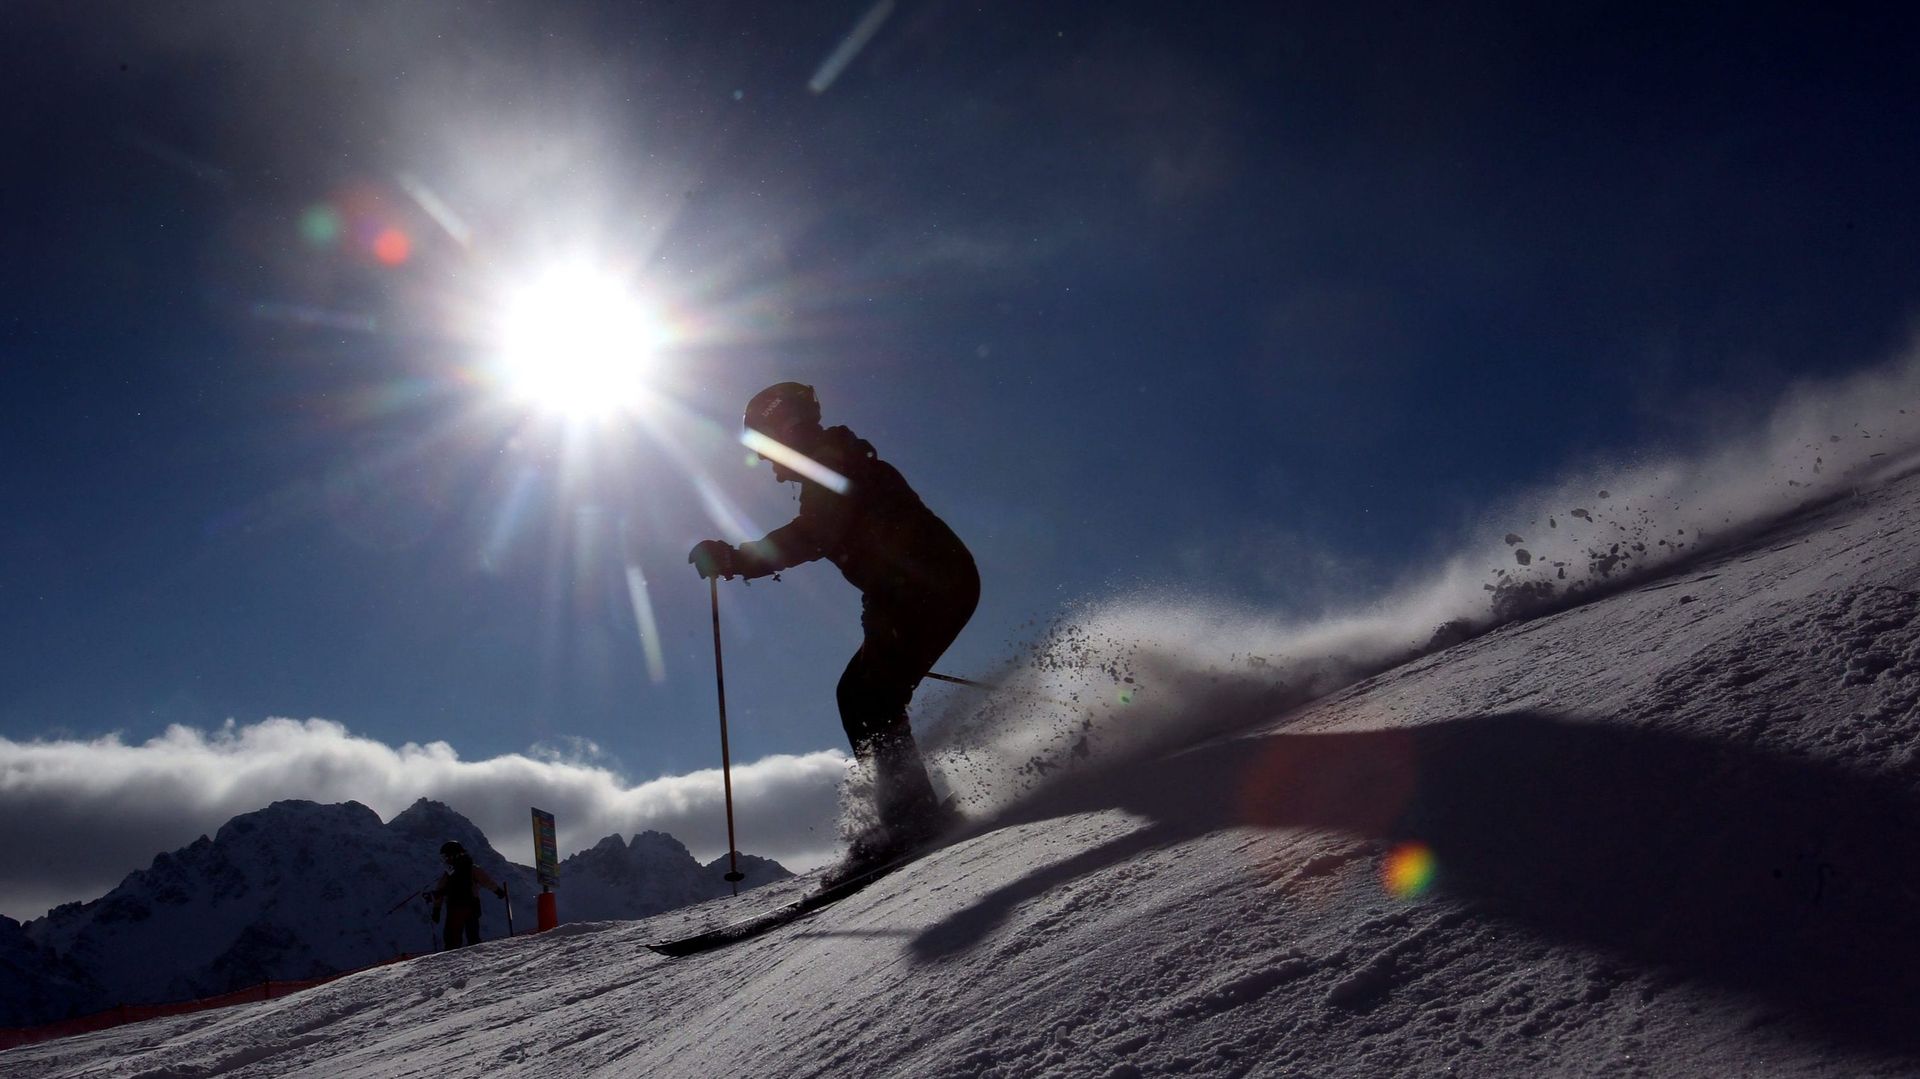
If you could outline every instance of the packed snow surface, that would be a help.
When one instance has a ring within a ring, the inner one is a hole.
[[[752,1075],[1054,1076],[1229,1075],[1897,1075],[1920,1069],[1920,861],[1909,852],[1920,821],[1920,477],[1883,463],[1872,484],[1846,484],[1742,537],[1649,560],[1654,564],[1455,643],[1354,649],[1381,634],[1280,635],[1284,656],[1176,609],[1155,630],[1110,614],[1056,638],[987,708],[953,718],[931,739],[975,825],[952,845],[793,926],[718,952],[671,960],[646,949],[650,940],[756,911],[812,883],[806,877],[644,921],[588,923],[369,971],[282,1000],[125,1027],[0,1054],[0,1070],[13,1077]],[[1567,560],[1534,547],[1528,571]]]

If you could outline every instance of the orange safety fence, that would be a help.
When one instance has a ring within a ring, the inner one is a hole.
[[[318,978],[299,980],[271,980],[228,993],[186,1001],[154,1004],[123,1005],[86,1015],[29,1027],[0,1028],[0,1050],[91,1032],[150,1019],[183,1015],[282,997],[359,972],[415,958],[418,953],[411,953],[362,967]]]

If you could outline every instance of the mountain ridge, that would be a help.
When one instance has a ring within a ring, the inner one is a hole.
[[[214,995],[269,980],[305,980],[437,948],[439,927],[428,923],[419,893],[440,875],[439,844],[450,839],[463,843],[480,868],[509,887],[519,931],[532,929],[537,883],[532,869],[507,861],[470,820],[443,803],[421,798],[388,821],[360,802],[321,803],[289,798],[232,818],[214,832],[173,851],[163,851],[96,900],[64,904],[29,922],[0,921],[0,968],[18,971],[14,992],[0,995],[0,1026],[26,1026],[122,1004],[158,1003]],[[678,840],[659,832],[641,832],[631,844],[616,834],[561,861],[557,907],[566,922],[642,917],[732,892],[719,869],[700,865]],[[791,875],[773,861],[745,854],[746,889]],[[481,928],[486,939],[506,935],[506,919],[498,900],[484,896]]]

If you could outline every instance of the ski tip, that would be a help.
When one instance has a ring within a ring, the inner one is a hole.
[[[789,923],[806,912],[789,908],[780,908],[758,917],[696,933],[683,938],[651,942],[645,946],[653,952],[670,957],[682,957],[718,949],[747,939]]]
[[[906,852],[895,858],[851,871],[837,879],[823,879],[819,888],[757,915],[680,938],[649,943],[645,946],[655,953],[671,957],[685,956],[724,947],[794,923],[939,849],[940,843],[930,843]]]

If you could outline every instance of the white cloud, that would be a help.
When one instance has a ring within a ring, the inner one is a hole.
[[[389,746],[327,720],[274,718],[251,724],[228,723],[212,732],[177,725],[145,743],[129,744],[116,735],[90,740],[0,741],[0,844],[11,855],[0,864],[0,912],[25,920],[60,902],[97,898],[161,851],[178,849],[237,815],[282,799],[364,803],[389,820],[420,796],[442,801],[473,820],[508,859],[531,864],[530,805],[556,814],[562,857],[610,834],[655,829],[675,835],[704,861],[725,853],[727,836],[719,769],[631,784],[587,755],[569,755],[551,748],[467,762],[446,742]],[[837,750],[765,758],[733,768],[734,800],[742,849],[799,869],[821,864],[835,851],[839,784],[849,759]]]

